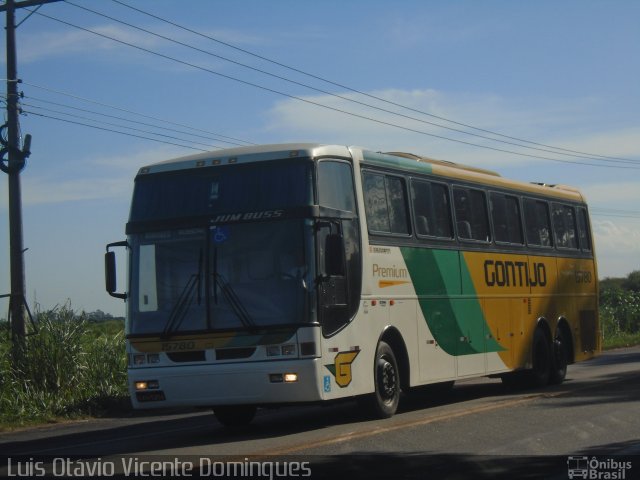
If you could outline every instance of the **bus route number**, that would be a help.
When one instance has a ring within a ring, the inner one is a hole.
[[[576,283],[591,283],[592,281],[592,273],[589,271],[581,271],[577,270],[579,271],[575,271],[575,279]]]
[[[195,341],[184,341],[182,342],[166,342],[162,343],[162,351],[170,352],[172,351],[176,351],[195,350]]]

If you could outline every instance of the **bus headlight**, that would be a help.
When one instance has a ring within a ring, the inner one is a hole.
[[[147,381],[136,381],[135,384],[135,391],[155,390],[159,389],[159,384],[158,380],[149,380]]]
[[[273,373],[269,375],[270,383],[294,383],[298,381],[298,373]]]

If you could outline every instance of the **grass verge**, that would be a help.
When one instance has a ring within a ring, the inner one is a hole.
[[[610,336],[606,336],[603,341],[603,349],[608,350],[618,348],[630,347],[633,346],[640,345],[640,332],[632,333],[621,332]]]
[[[85,313],[78,314],[68,304],[48,311],[36,313],[37,330],[26,338],[23,360],[18,366],[11,362],[8,332],[1,332],[0,347],[0,430],[68,419],[98,416],[130,409],[126,379],[126,358],[123,325],[116,321],[110,326],[88,322]]]

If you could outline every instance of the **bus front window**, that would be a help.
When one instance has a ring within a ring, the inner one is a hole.
[[[212,226],[206,229],[193,229],[140,235],[140,241],[134,248],[133,291],[130,334],[155,333],[170,336],[178,333],[209,330],[246,329],[305,323],[309,321],[309,285],[313,282],[312,261],[309,261],[310,249],[305,238],[311,235],[311,227],[301,219],[267,222],[255,222]]]

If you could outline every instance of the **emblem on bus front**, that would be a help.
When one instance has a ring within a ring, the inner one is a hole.
[[[325,365],[325,366],[333,375],[338,385],[342,388],[346,387],[352,382],[352,370],[351,365],[360,352],[360,350],[354,350],[352,351],[339,352],[336,356],[333,364]]]

